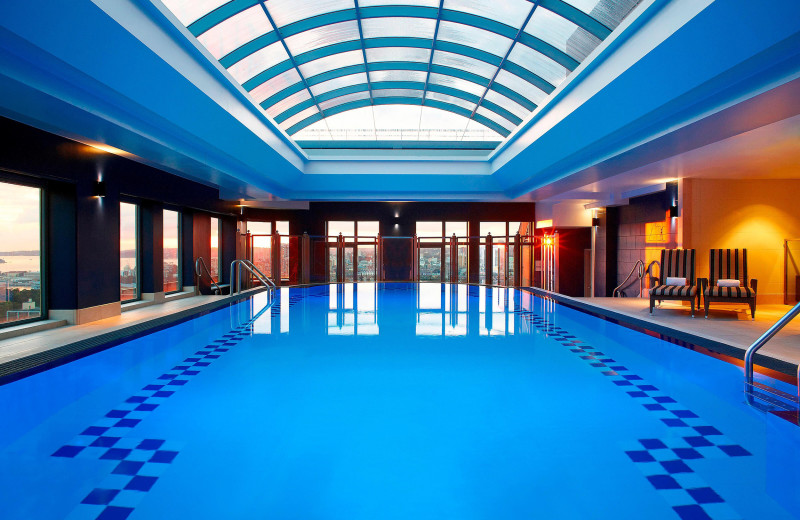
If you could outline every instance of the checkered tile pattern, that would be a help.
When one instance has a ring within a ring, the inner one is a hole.
[[[125,520],[179,454],[180,446],[163,439],[135,438],[130,435],[136,426],[154,412],[184,386],[246,337],[250,335],[255,318],[216,339],[193,354],[108,412],[67,444],[57,449],[51,456],[67,458],[84,458],[117,461],[110,475],[86,496],[68,518],[72,520]]]
[[[639,439],[636,444],[625,447],[625,453],[639,468],[652,486],[662,495],[680,518],[684,520],[724,520],[740,518],[724,499],[703,481],[690,465],[694,460],[711,458],[751,456],[750,452],[724,436],[722,432],[707,423],[696,414],[668,396],[620,363],[593,347],[581,341],[564,329],[554,325],[531,311],[519,309],[514,311],[522,320],[570,350],[635,399],[667,427],[667,435],[661,439]]]

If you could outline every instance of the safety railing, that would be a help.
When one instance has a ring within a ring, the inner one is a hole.
[[[652,279],[652,272],[651,272],[653,265],[658,265],[660,270],[660,262],[657,260],[651,261],[645,269],[643,260],[638,260],[634,265],[629,274],[622,283],[615,288],[612,293],[613,298],[618,296],[622,297],[626,296],[622,290],[629,285],[628,283],[632,276],[637,272],[637,278],[639,281],[639,297],[644,297],[644,280],[645,276],[650,275]]]
[[[213,277],[204,260],[203,257],[198,257],[195,262],[195,276],[198,282],[195,284],[196,290],[195,288],[196,293],[199,293],[200,287],[199,281],[202,280],[204,270],[208,277],[210,281],[212,286],[216,288],[215,294],[222,294],[223,291],[222,288]]]
[[[798,303],[775,323],[764,333],[747,349],[744,359],[745,391],[748,401],[752,404],[753,394],[754,390],[760,390],[792,402],[796,405],[800,402],[800,378],[798,382],[797,394],[793,396],[774,388],[769,387],[760,383],[754,382],[754,357],[758,350],[768,342],[792,320],[800,314],[800,303]],[[800,365],[798,368],[798,377],[800,377]]]
[[[443,236],[357,235],[262,235],[248,234],[245,240],[246,248],[242,256],[249,259],[279,285],[286,284],[398,280],[467,283],[471,281],[491,285],[534,285],[535,257],[533,236],[521,235],[476,236],[458,235]]]

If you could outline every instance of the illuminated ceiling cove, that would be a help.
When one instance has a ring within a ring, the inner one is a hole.
[[[335,128],[375,128],[385,105],[403,106],[419,115],[420,126],[462,131],[460,137],[499,141],[521,124],[620,23],[640,0],[460,0],[397,0],[390,2],[370,0],[160,0],[245,91],[288,135],[306,139],[335,139]],[[442,139],[442,133],[418,131],[412,139]]]

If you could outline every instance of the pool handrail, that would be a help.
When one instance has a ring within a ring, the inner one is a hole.
[[[200,268],[200,265],[204,269],[210,280],[212,285],[216,287],[218,294],[222,295],[222,287],[215,281],[208,268],[202,256],[198,256],[195,262],[195,274],[198,279],[198,284],[196,284],[196,291],[200,292],[199,291],[199,281],[202,279],[203,273]]]
[[[746,393],[754,386],[753,377],[753,366],[754,362],[753,359],[756,352],[775,336],[779,332],[793,319],[800,314],[800,303],[798,303],[778,320],[754,342],[747,348],[744,358],[745,388]],[[798,398],[800,398],[800,378],[798,381]],[[800,364],[798,367],[798,377],[800,377]]]
[[[616,297],[618,293],[623,296],[625,295],[620,289],[626,285],[629,279],[633,276],[634,272],[637,272],[637,278],[639,279],[640,289],[640,296],[643,289],[642,285],[642,281],[644,274],[644,262],[641,260],[637,260],[630,272],[623,282],[613,289],[612,293],[612,297]]]
[[[270,294],[277,288],[276,284],[249,260],[243,259],[238,259],[231,262],[231,288],[232,294],[237,293],[241,291],[241,266],[243,266],[266,287],[269,289]],[[236,282],[234,285],[234,279]]]

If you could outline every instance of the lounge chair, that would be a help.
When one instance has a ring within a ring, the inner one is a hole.
[[[711,249],[709,256],[709,279],[701,278],[704,301],[705,317],[707,319],[710,304],[715,302],[736,303],[745,303],[749,304],[752,319],[754,319],[756,304],[757,280],[748,280],[747,267],[747,249]]]
[[[673,300],[690,301],[692,318],[695,314],[695,300],[699,308],[698,290],[695,280],[695,249],[666,249],[661,251],[661,265],[659,277],[650,277],[650,311],[652,315],[656,300]]]

